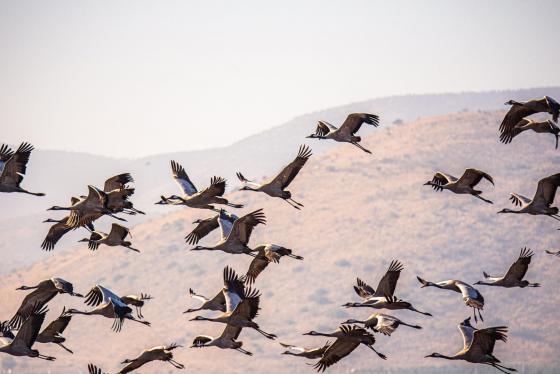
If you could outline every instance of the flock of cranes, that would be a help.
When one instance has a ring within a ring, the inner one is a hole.
[[[252,329],[268,339],[275,340],[278,336],[264,330],[257,321],[262,295],[254,286],[260,274],[272,263],[279,263],[282,257],[304,260],[291,249],[275,243],[262,243],[254,247],[249,245],[252,230],[267,223],[263,209],[257,209],[240,217],[224,208],[243,208],[241,204],[232,203],[225,197],[226,179],[216,176],[212,177],[209,186],[199,191],[190,179],[184,167],[175,161],[171,161],[171,175],[180,187],[181,195],[161,196],[158,205],[179,205],[216,212],[213,216],[195,220],[193,229],[184,239],[192,251],[221,251],[231,254],[247,255],[252,258],[245,273],[239,274],[228,265],[223,269],[220,287],[211,299],[189,289],[190,296],[200,302],[199,307],[187,309],[184,313],[215,312],[213,316],[198,314],[189,321],[211,322],[224,326],[219,336],[198,335],[194,338],[191,348],[215,347],[235,350],[250,357],[253,353],[245,349],[239,338],[242,329]],[[122,296],[103,285],[95,284],[85,296],[74,291],[72,283],[60,278],[50,278],[32,286],[21,286],[18,290],[29,291],[12,318],[0,324],[0,352],[16,356],[27,356],[52,361],[54,357],[42,355],[33,347],[35,343],[56,344],[70,353],[63,332],[74,317],[96,315],[113,320],[112,330],[120,332],[126,319],[150,327],[142,313],[142,307],[154,297],[144,293]],[[89,250],[97,250],[100,245],[121,246],[139,253],[128,239],[131,230],[118,223],[113,223],[108,233],[95,229],[94,222],[105,215],[120,221],[127,221],[119,214],[145,214],[130,201],[136,190],[129,185],[135,182],[128,172],[108,178],[101,189],[92,185],[87,186],[88,194],[71,197],[69,206],[52,206],[48,211],[69,211],[65,217],[58,219],[49,218],[45,222],[53,223],[40,247],[51,252],[66,233],[83,227],[90,234],[80,241],[88,244]],[[375,332],[390,336],[401,326],[416,329],[423,328],[386,313],[375,312],[365,319],[348,318],[333,332],[308,331],[307,335],[331,339],[311,348],[279,343],[287,349],[283,354],[317,360],[313,367],[322,372],[364,345],[385,361],[386,356],[375,348],[376,341]],[[474,322],[483,321],[484,296],[473,286],[516,287],[539,287],[540,283],[532,283],[524,279],[534,254],[529,248],[524,248],[504,276],[491,276],[484,272],[484,280],[472,284],[456,279],[433,282],[417,276],[422,288],[431,287],[460,293],[464,304],[473,310]],[[556,124],[559,115],[560,105],[550,97],[525,102],[507,101],[511,107],[499,128],[501,142],[508,143],[525,130],[554,134],[557,148],[560,130]],[[489,365],[504,373],[516,372],[515,368],[505,367],[493,354],[495,342],[506,342],[508,327],[501,326],[478,329],[472,326],[469,317],[458,325],[464,341],[463,349],[451,357],[436,352],[426,356]],[[404,266],[399,260],[393,260],[375,289],[358,277],[353,289],[361,301],[344,303],[347,308],[369,308],[383,310],[407,310],[427,316],[432,315],[395,296],[396,287]],[[274,178],[259,184],[248,179],[240,172],[236,174],[243,185],[242,190],[261,192],[284,201],[299,211],[304,205],[294,199],[287,189],[312,155],[310,147],[302,145],[293,161],[282,169]],[[21,187],[33,147],[23,142],[15,152],[6,145],[0,146],[0,192],[16,192],[44,197],[43,193],[30,192]],[[559,209],[552,206],[560,180],[560,173],[540,179],[533,200],[512,192],[510,199],[520,210],[503,209],[497,213],[527,213],[533,215],[547,215],[560,221]],[[360,145],[361,138],[356,134],[363,124],[379,126],[379,116],[367,113],[352,113],[339,128],[320,120],[315,131],[308,138],[333,140],[352,144],[368,153],[372,153]],[[468,167],[460,178],[439,171],[425,184],[437,191],[447,190],[457,194],[468,194],[492,205],[476,187],[483,179],[494,185],[493,177],[483,171]],[[143,350],[136,358],[124,360],[119,373],[127,373],[158,359],[180,370],[186,367],[173,359],[173,351],[181,346],[175,343]],[[41,331],[48,311],[48,303],[59,294],[83,299],[89,310],[65,309]],[[198,245],[200,241],[216,229],[221,233],[220,240],[212,246]],[[552,114],[552,120],[538,122],[525,117],[540,112]],[[89,374],[101,374],[102,370],[93,364],[88,364]],[[560,256],[560,252],[547,251],[551,255]]]

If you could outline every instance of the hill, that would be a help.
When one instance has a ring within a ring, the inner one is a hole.
[[[87,184],[101,186],[107,177],[124,172],[131,172],[135,179],[138,194],[133,198],[139,208],[150,213],[150,217],[132,217],[131,225],[162,214],[160,207],[153,204],[162,193],[175,193],[177,188],[169,176],[169,160],[174,159],[184,164],[194,182],[200,186],[206,185],[211,176],[218,175],[228,178],[230,191],[239,185],[235,175],[236,170],[242,170],[250,177],[258,178],[274,172],[296,155],[298,146],[304,142],[304,137],[313,131],[317,120],[324,119],[336,124],[342,122],[349,112],[367,112],[378,113],[381,117],[381,127],[388,128],[397,120],[408,122],[421,117],[440,115],[468,110],[472,111],[504,109],[503,103],[512,97],[521,100],[548,95],[560,98],[560,87],[517,90],[396,96],[353,103],[299,116],[288,122],[223,148],[189,152],[178,152],[148,156],[139,160],[116,159],[70,152],[42,151],[40,143],[34,145],[39,149],[33,153],[24,185],[31,190],[46,192],[47,196],[39,199],[31,196],[20,196],[12,194],[0,194],[0,248],[10,266],[0,269],[1,274],[46,258],[45,254],[37,250],[48,228],[43,225],[30,231],[28,222],[39,222],[51,216],[44,210],[53,205],[66,205],[70,196],[85,193]],[[311,143],[316,155],[333,148],[331,143],[318,141]],[[60,250],[73,245],[76,235],[61,243]],[[367,134],[377,131],[370,128],[364,128],[361,133]],[[190,129],[191,134],[195,134],[195,129]]]
[[[552,137],[524,134],[508,146],[498,143],[497,126],[504,113],[480,111],[428,118],[405,124],[379,128],[364,139],[365,146],[373,151],[371,156],[344,144],[330,144],[325,152],[314,155],[290,187],[296,199],[306,204],[303,211],[296,211],[283,202],[248,192],[231,192],[230,199],[247,204],[244,213],[262,207],[267,215],[267,226],[257,228],[250,244],[272,242],[287,246],[306,258],[301,262],[286,258],[278,265],[272,263],[257,281],[256,287],[262,291],[262,310],[257,320],[263,329],[277,334],[281,342],[310,346],[322,344],[325,339],[300,335],[310,330],[329,331],[348,318],[366,318],[371,310],[342,308],[342,303],[359,300],[352,290],[356,275],[375,286],[392,259],[399,259],[405,265],[395,294],[419,308],[435,314],[432,318],[406,311],[393,312],[407,322],[423,325],[422,331],[401,327],[391,338],[379,336],[376,347],[390,358],[384,363],[368,350],[360,348],[337,366],[335,372],[437,372],[450,372],[448,362],[422,358],[432,352],[455,353],[463,343],[455,325],[471,314],[457,294],[431,289],[420,289],[416,275],[436,281],[455,277],[471,283],[481,279],[483,270],[500,275],[516,258],[521,247],[528,246],[536,253],[526,278],[543,284],[543,288],[511,289],[479,288],[486,300],[483,326],[508,325],[510,329],[508,344],[497,344],[495,354],[504,362],[529,372],[547,367],[550,373],[559,365],[560,328],[554,318],[560,299],[555,289],[560,279],[558,259],[542,253],[556,244],[558,223],[549,218],[495,214],[504,207],[510,207],[507,193],[514,191],[532,197],[538,179],[557,172],[560,158]],[[133,244],[143,252],[139,255],[120,248],[103,248],[92,254],[83,245],[50,254],[45,260],[2,277],[0,289],[0,317],[10,318],[25,293],[13,289],[56,275],[73,282],[80,293],[99,282],[120,293],[147,292],[155,297],[144,309],[144,315],[152,324],[151,328],[127,322],[119,335],[110,331],[111,321],[98,317],[76,316],[65,333],[68,346],[76,352],[71,356],[57,347],[40,345],[41,353],[58,356],[61,360],[48,364],[35,360],[0,356],[1,365],[17,365],[18,372],[45,373],[47,365],[52,372],[85,372],[87,362],[99,363],[106,371],[117,371],[119,362],[140,352],[143,348],[175,341],[187,346],[197,334],[219,335],[222,325],[187,321],[192,317],[181,312],[198,304],[187,296],[189,287],[209,296],[221,288],[221,271],[226,264],[243,273],[251,259],[219,253],[188,252],[183,239],[194,219],[211,215],[202,211],[167,208],[168,215],[152,216],[133,228]],[[246,349],[256,354],[249,358],[237,352],[214,348],[177,350],[176,358],[191,371],[216,372],[312,372],[303,360],[279,355],[283,348],[252,331],[243,331],[240,338]],[[482,168],[495,178],[495,188],[483,181],[484,196],[496,202],[491,206],[471,197],[436,192],[423,185],[437,169],[459,176],[466,167]],[[84,309],[81,300],[59,295],[50,304],[48,319],[56,317],[63,305]],[[158,362],[140,371],[144,373],[168,373],[172,368]],[[472,366],[453,362],[454,370],[472,372]],[[203,240],[209,244],[216,240],[216,235]],[[493,372],[479,367],[477,373]]]

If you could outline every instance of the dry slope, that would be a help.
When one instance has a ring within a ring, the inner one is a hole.
[[[532,197],[538,178],[557,172],[560,156],[551,137],[524,134],[507,147],[497,142],[497,124],[504,112],[477,112],[436,117],[377,131],[365,138],[365,146],[373,151],[372,157],[348,145],[330,143],[330,151],[313,157],[291,187],[295,198],[305,203],[305,209],[299,213],[283,202],[252,193],[232,192],[232,197],[247,204],[245,211],[264,207],[269,224],[256,230],[252,243],[273,242],[287,246],[306,258],[303,262],[283,258],[281,265],[270,265],[255,284],[263,292],[261,313],[257,320],[264,330],[278,334],[279,341],[309,345],[322,344],[325,339],[301,336],[307,330],[331,330],[347,318],[366,317],[370,310],[341,308],[343,302],[358,300],[351,287],[357,276],[375,285],[392,259],[399,259],[406,265],[395,294],[434,314],[433,319],[406,311],[394,313],[406,321],[424,326],[423,331],[401,328],[390,338],[379,336],[378,348],[390,357],[385,363],[362,347],[338,365],[337,370],[430,366],[444,363],[422,357],[434,351],[453,354],[462,344],[455,325],[470,314],[458,295],[430,289],[420,289],[415,275],[437,280],[455,277],[472,283],[480,279],[482,270],[492,273],[504,272],[524,245],[537,252],[527,278],[545,285],[541,288],[505,290],[480,287],[486,299],[484,314],[486,325],[510,325],[509,343],[497,345],[496,354],[504,363],[553,366],[559,364],[560,329],[554,316],[560,301],[555,290],[560,279],[558,258],[546,257],[542,251],[554,245],[559,224],[548,218],[496,214],[497,210],[509,206],[507,194],[512,190]],[[189,286],[204,294],[214,294],[221,286],[221,270],[227,263],[242,272],[247,268],[250,258],[216,253],[189,252],[183,240],[194,218],[209,216],[206,212],[166,207],[171,213],[133,228],[133,243],[143,251],[139,255],[120,248],[104,248],[92,254],[84,246],[65,253],[55,252],[47,260],[0,279],[0,315],[5,320],[14,312],[24,293],[13,290],[21,284],[30,284],[56,274],[73,282],[82,293],[98,281],[121,293],[146,292],[156,296],[144,309],[145,318],[153,323],[151,328],[127,322],[119,335],[110,331],[111,321],[98,317],[76,316],[65,334],[74,356],[54,347],[39,345],[44,354],[54,354],[60,359],[47,365],[54,372],[85,371],[86,363],[93,361],[114,372],[123,359],[132,357],[145,347],[176,341],[187,346],[196,334],[219,334],[222,325],[191,321],[182,311],[197,303],[186,296]],[[244,331],[241,336],[245,348],[256,353],[251,357],[215,348],[178,350],[176,357],[192,371],[217,372],[311,372],[302,360],[279,355],[282,347],[252,331]],[[480,167],[495,177],[496,187],[482,183],[486,197],[496,202],[492,206],[470,197],[436,192],[422,185],[438,169],[458,176],[465,167]],[[14,363],[29,373],[44,373],[46,364],[37,360],[19,358]],[[83,308],[78,300],[60,295],[51,304],[50,320],[64,305]],[[171,367],[159,362],[145,368],[142,373],[167,372]],[[14,359],[0,356],[3,362]]]

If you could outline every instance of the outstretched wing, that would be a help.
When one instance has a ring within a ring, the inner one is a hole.
[[[298,154],[295,160],[285,167],[283,169],[271,182],[273,184],[280,184],[281,188],[283,189],[289,186],[289,185],[297,175],[312,154],[311,149],[305,145],[301,145],[299,149]]]
[[[71,314],[67,313],[64,307],[61,315],[55,320],[50,323],[40,334],[41,337],[49,337],[51,338],[59,334],[62,334],[67,327],[70,322],[72,318]]]
[[[483,178],[487,180],[494,185],[493,178],[488,174],[480,170],[472,168],[467,168],[464,172],[458,181],[458,183],[470,186],[473,189],[481,180]]]
[[[375,290],[370,286],[359,278],[357,278],[357,286],[353,287],[355,291],[361,298],[366,299],[373,296],[375,292]]]
[[[14,316],[10,321],[10,326],[14,329],[19,329],[24,322],[33,312],[47,304],[48,302],[56,296],[57,292],[55,291],[47,291],[39,289],[35,289],[35,290],[25,296],[19,308]]]
[[[197,189],[188,176],[185,170],[182,165],[172,159],[171,163],[172,175],[174,179],[178,184],[184,194],[190,196],[196,193]]]
[[[51,226],[41,246],[43,250],[49,251],[53,250],[57,242],[67,233],[73,229],[66,224],[69,218],[68,216],[59,222]]]
[[[346,119],[340,128],[340,132],[353,135],[358,132],[361,127],[364,123],[372,125],[375,127],[379,126],[379,116],[374,114],[362,113],[351,113]]]
[[[332,131],[335,131],[337,128],[329,123],[325,121],[318,121],[317,126],[315,131],[315,135],[318,136],[323,137],[327,135]]]
[[[531,199],[516,193],[510,193],[510,197],[509,200],[516,206],[525,206],[531,203]]]
[[[499,127],[499,131],[504,137],[512,136],[515,126],[524,118],[537,112],[535,110],[525,105],[512,105],[510,109],[506,114]]]
[[[329,367],[333,365],[339,361],[343,358],[347,356],[360,345],[359,340],[351,340],[340,338],[338,338],[324,353],[322,358],[313,366],[319,372],[323,372]]]
[[[263,246],[257,248],[258,253],[251,262],[248,270],[245,277],[246,281],[249,285],[253,284],[260,273],[267,267],[270,262],[268,258],[266,257],[265,250]]]
[[[109,235],[108,239],[112,239],[123,240],[129,235],[129,229],[119,224],[115,223],[113,223]]]
[[[375,297],[379,297],[388,296],[393,297],[394,293],[400,273],[404,268],[402,264],[398,260],[393,260],[390,265],[387,271],[379,283],[375,293],[374,294]]]
[[[106,192],[110,192],[111,191],[120,189],[125,188],[126,184],[134,182],[134,180],[130,174],[128,173],[124,173],[112,177],[108,179],[105,181],[103,190]]]
[[[14,339],[11,344],[15,347],[30,348],[35,342],[42,324],[44,321],[47,311],[46,307],[40,307],[36,306],[36,308],[33,312],[25,321],[19,329]]]
[[[5,164],[13,155],[14,153],[10,147],[6,144],[3,144],[0,148],[0,175],[2,174]]]
[[[185,238],[186,242],[193,245],[198,243],[201,239],[208,235],[211,232],[219,227],[218,219],[218,215],[210,218],[199,220],[197,225]]]
[[[516,262],[511,265],[509,269],[504,278],[517,279],[515,280],[521,281],[525,276],[529,266],[531,259],[534,254],[530,249],[524,247],[520,252],[520,254]]]
[[[455,182],[459,179],[451,175],[441,172],[437,171],[434,175],[432,179],[432,183],[435,185],[432,185],[433,189],[437,191],[441,191],[443,190],[440,186]]]
[[[259,291],[255,289],[247,288],[244,292],[241,302],[237,305],[233,312],[232,316],[237,315],[243,316],[249,320],[252,320],[258,315],[260,299],[260,295]]]
[[[245,293],[245,288],[244,284],[234,270],[228,266],[226,266],[223,272],[224,288],[222,292],[224,296],[226,304],[226,310],[229,312],[233,311],[241,301],[243,296]]]
[[[0,175],[0,184],[8,185],[13,186],[19,186],[26,172],[26,168],[30,157],[30,155],[34,148],[31,144],[27,143],[22,143],[18,148],[16,152],[5,162],[2,172]]]
[[[211,178],[210,182],[210,186],[205,189],[200,194],[209,197],[221,196],[225,193],[226,183],[226,179],[219,177],[215,176]]]
[[[558,173],[547,177],[540,180],[538,184],[537,190],[533,199],[533,203],[549,206],[553,203],[557,189],[558,185],[560,185],[560,173]]]
[[[232,237],[239,241],[241,243],[245,245],[249,242],[250,236],[252,232],[253,228],[260,224],[265,224],[266,222],[265,216],[262,208],[241,217],[234,222],[231,233],[228,237],[228,239]]]
[[[473,355],[481,357],[487,357],[488,355],[492,355],[495,344],[498,340],[505,342],[507,341],[507,326],[498,326],[474,331],[473,338],[471,343],[469,347],[469,350]]]
[[[104,374],[101,369],[93,364],[89,363],[88,366],[88,374]]]

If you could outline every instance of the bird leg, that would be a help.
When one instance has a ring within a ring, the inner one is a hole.
[[[133,317],[128,317],[128,319],[129,319],[136,322],[143,324],[150,327],[151,325],[151,323],[147,321],[141,321],[137,319],[136,319]]]
[[[387,359],[386,355],[383,354],[379,352],[371,345],[367,345],[367,347],[374,351],[381,359],[385,360]]]
[[[517,372],[517,370],[513,368],[508,368],[498,364],[494,363],[486,363],[489,365],[497,369],[501,372],[508,374],[511,374],[511,372]]]
[[[115,215],[111,213],[105,213],[106,215],[111,217],[120,221],[127,222],[127,220],[123,218],[119,217],[118,217]]]
[[[293,204],[287,199],[282,199],[285,201],[291,206],[299,210],[300,210],[302,209],[298,206]]]
[[[290,197],[289,200],[294,203],[301,207],[305,206],[304,205],[294,200],[294,199]]]
[[[243,208],[243,205],[241,204],[237,204],[229,203],[229,201],[226,205],[230,207],[237,208]]]
[[[141,307],[135,306],[137,307],[135,307],[138,318],[141,318],[142,320],[143,316],[141,311]]]
[[[136,252],[140,253],[140,251],[139,250],[132,247],[130,246],[125,247]]]
[[[477,309],[473,308],[473,314],[475,321],[476,324],[478,322],[476,314],[476,310]]]
[[[354,142],[352,142],[350,143],[356,146],[365,152],[369,154],[372,154],[372,152],[368,150],[359,144],[360,143]]]
[[[484,322],[483,317],[482,317],[480,309],[476,309],[478,310],[478,312],[481,322]]]
[[[558,221],[560,221],[560,216],[552,214],[549,214],[550,217]]]
[[[247,355],[251,356],[254,354],[241,348],[236,348],[236,350]]]
[[[264,331],[257,327],[254,328],[254,329],[267,338],[270,339],[274,340],[277,336],[273,334],[268,333]]]
[[[47,356],[39,354],[37,357],[38,358],[43,359],[48,361],[52,361],[56,360],[56,358],[51,356]]]
[[[178,369],[183,369],[186,367],[182,364],[177,362],[172,359],[168,359],[170,360],[167,360],[171,365]]]
[[[483,201],[490,204],[493,204],[493,202],[484,198],[479,195],[472,195]]]
[[[57,343],[58,345],[68,352],[72,354],[73,354],[73,351],[64,346],[62,343]]]

